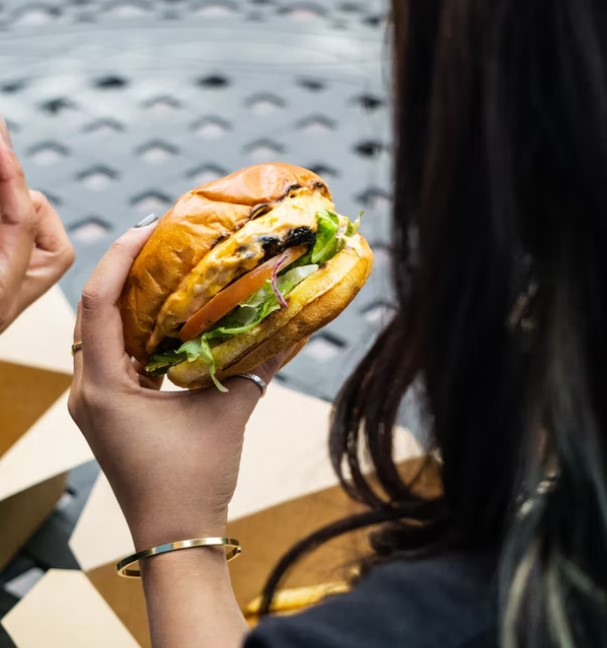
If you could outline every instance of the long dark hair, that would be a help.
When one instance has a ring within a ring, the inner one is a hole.
[[[607,190],[607,6],[599,0],[393,0],[396,141],[393,252],[397,314],[343,388],[335,405],[330,435],[331,458],[344,490],[367,507],[365,512],[325,528],[300,543],[283,560],[267,584],[266,602],[288,566],[298,557],[332,536],[370,524],[384,523],[372,537],[376,561],[460,551],[496,550],[500,557],[502,637],[503,646],[607,646]],[[442,461],[442,495],[429,500],[416,495],[400,475],[392,455],[395,420],[403,397],[413,385],[419,386],[427,424]],[[362,473],[361,455],[371,458],[379,489]]]

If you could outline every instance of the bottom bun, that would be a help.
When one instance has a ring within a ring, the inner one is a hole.
[[[251,371],[271,358],[293,347],[301,346],[310,335],[327,324],[343,311],[356,295],[370,274],[373,256],[370,248],[364,239],[358,235],[360,246],[358,250],[348,247],[340,252],[310,277],[297,286],[289,295],[287,308],[275,312],[248,333],[230,339],[214,347],[213,354],[216,362],[218,379],[223,380],[237,374]],[[176,385],[190,389],[205,388],[212,384],[208,366],[203,360],[184,362],[170,369],[168,377]]]

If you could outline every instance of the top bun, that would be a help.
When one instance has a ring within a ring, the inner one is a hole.
[[[325,182],[314,173],[301,167],[280,163],[251,166],[192,190],[180,197],[169,212],[164,215],[150,238],[134,262],[123,291],[121,305],[126,351],[144,364],[147,358],[146,344],[155,326],[158,314],[166,300],[178,287],[181,281],[218,242],[243,226],[261,206],[281,200],[296,186],[319,192],[330,200],[331,194]]]

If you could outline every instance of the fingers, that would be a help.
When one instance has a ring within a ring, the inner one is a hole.
[[[12,295],[18,292],[29,265],[33,249],[37,224],[37,216],[32,204],[23,171],[15,154],[5,137],[0,137],[0,289],[3,295]]]
[[[35,240],[36,247],[40,250],[56,255],[60,269],[63,273],[72,264],[75,257],[74,249],[70,241],[62,221],[57,212],[44,194],[38,191],[30,190],[30,196],[35,212],[38,217],[37,222],[38,227]]]
[[[226,385],[229,389],[229,398],[242,405],[244,409],[247,419],[262,395],[261,388],[251,380],[236,376],[225,381]],[[264,381],[268,386],[274,376],[286,362],[292,358],[297,347],[293,347],[275,356],[256,368],[251,373],[256,375]]]
[[[20,313],[58,281],[74,260],[74,252],[59,216],[41,193],[29,191],[23,171],[13,150],[6,123],[0,116],[0,299],[1,315],[0,328],[4,328]]]
[[[6,122],[2,116],[0,116],[0,138],[6,143],[9,148],[13,149],[12,138],[8,126]]]
[[[262,388],[252,380],[237,376],[233,376],[223,382],[229,390],[228,394],[216,392],[212,387],[202,392],[191,392],[188,396],[193,399],[194,406],[204,411],[209,405],[215,410],[217,419],[221,419],[226,430],[238,430],[243,431],[252,413],[262,396]],[[268,386],[274,376],[291,352],[290,350],[272,358],[256,368],[251,373],[259,377]]]
[[[42,193],[35,191],[29,191],[33,206],[37,216],[37,230],[29,266],[20,291],[20,308],[24,309],[36,300],[61,278],[73,263],[75,254],[59,215]]]
[[[109,375],[114,375],[117,369],[124,372],[126,362],[131,370],[135,374],[125,353],[122,323],[118,304],[127,276],[134,261],[145,243],[153,232],[156,222],[145,227],[130,229],[114,243],[99,263],[85,287],[82,296],[82,307],[81,330],[83,348],[86,358],[85,371],[90,371],[102,380]]]

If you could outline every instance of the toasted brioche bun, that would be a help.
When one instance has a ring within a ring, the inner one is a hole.
[[[159,313],[167,300],[179,287],[183,280],[218,243],[245,225],[262,205],[280,202],[294,186],[301,187],[331,200],[330,191],[322,179],[310,171],[293,165],[274,163],[249,167],[184,194],[161,220],[156,229],[133,264],[120,303],[126,351],[144,364],[155,345],[150,346],[149,341],[156,325]]]
[[[120,303],[127,352],[144,364],[164,337],[177,337],[182,324],[224,287],[260,263],[267,253],[262,243],[269,237],[273,241],[288,241],[292,232],[315,231],[317,211],[324,209],[334,210],[329,189],[319,176],[305,169],[285,164],[265,164],[247,168],[185,194],[162,219],[132,266]],[[249,371],[281,352],[300,348],[310,335],[336,317],[350,302],[365,282],[371,270],[372,252],[363,237],[357,233],[351,243],[289,293],[286,307],[273,313],[252,330],[212,347],[219,380]],[[168,375],[174,384],[192,389],[206,387],[212,384],[207,363],[200,361],[186,362],[171,368]]]
[[[249,372],[276,355],[298,345],[314,332],[335,318],[351,302],[365,282],[371,270],[373,255],[363,236],[357,235],[358,249],[346,247],[316,272],[301,283],[289,295],[287,308],[275,312],[248,333],[230,339],[214,347],[213,352],[217,367],[217,377],[221,380],[239,373]],[[208,387],[211,383],[208,365],[202,361],[182,363],[170,369],[168,376],[173,383],[190,389]]]

